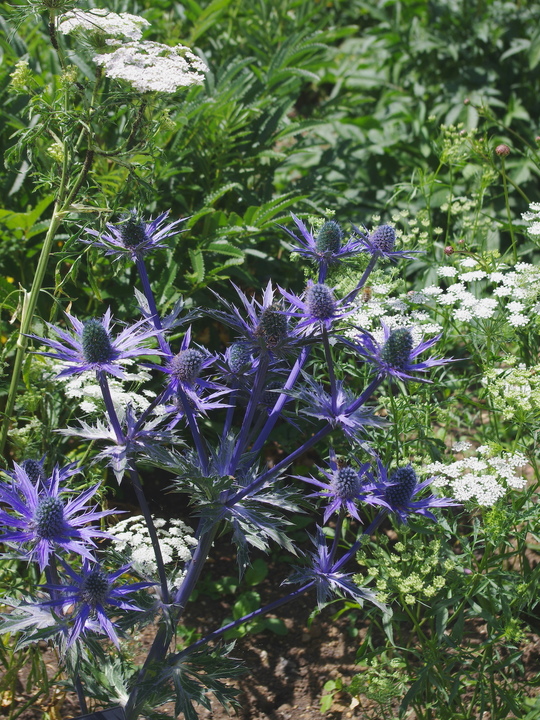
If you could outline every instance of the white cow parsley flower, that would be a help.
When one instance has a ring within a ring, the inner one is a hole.
[[[173,93],[179,88],[203,83],[205,73],[209,70],[205,63],[186,47],[181,45],[171,47],[160,43],[148,41],[128,42],[109,54],[100,54],[93,57],[96,63],[103,66],[107,77],[128,81],[138,92],[156,92]]]
[[[125,40],[137,41],[142,37],[142,29],[151,25],[145,18],[127,13],[118,14],[105,9],[95,8],[89,11],[72,10],[58,17],[58,30],[65,35],[79,30],[87,32],[110,36],[115,39],[111,42],[117,44]]]

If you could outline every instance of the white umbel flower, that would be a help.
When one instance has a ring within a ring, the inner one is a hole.
[[[142,37],[142,29],[151,25],[145,18],[127,13],[118,14],[105,9],[95,9],[88,11],[83,11],[76,9],[70,11],[58,17],[58,30],[64,34],[69,34],[78,30],[106,35],[120,42],[126,40],[136,41]]]
[[[107,77],[128,81],[138,92],[156,92],[173,93],[178,88],[204,83],[204,74],[209,71],[207,65],[186,47],[181,45],[171,47],[160,43],[148,41],[128,42],[109,54],[100,54],[93,57],[96,63],[103,66]]]

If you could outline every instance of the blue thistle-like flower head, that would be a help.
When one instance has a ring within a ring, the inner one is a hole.
[[[118,224],[106,224],[107,232],[101,233],[92,229],[85,229],[86,233],[96,239],[91,240],[81,239],[82,242],[104,250],[106,255],[111,255],[117,258],[127,257],[135,261],[139,260],[157,248],[167,247],[162,241],[180,232],[177,227],[184,219],[177,220],[166,225],[163,224],[169,214],[169,210],[156,218],[147,222],[140,218],[136,212],[132,212]]]
[[[30,560],[37,560],[41,571],[48,565],[50,556],[57,548],[78,554],[87,559],[94,561],[91,549],[96,547],[94,539],[103,537],[108,538],[109,534],[89,524],[116,511],[96,511],[85,503],[99,490],[99,484],[92,487],[72,499],[66,499],[69,491],[59,483],[74,473],[69,467],[62,469],[55,467],[50,478],[33,483],[22,466],[15,464],[12,476],[13,482],[10,486],[0,482],[0,502],[4,504],[4,508],[0,510],[0,525],[4,531],[0,536],[0,541],[19,546],[25,551],[24,557]]]
[[[21,463],[21,467],[26,473],[31,482],[36,485],[40,482],[44,482],[46,478],[45,471],[43,465],[43,460],[39,461],[34,459],[26,459]]]
[[[192,387],[202,368],[205,358],[201,351],[193,348],[182,350],[176,355],[172,359],[170,363],[170,369],[171,375],[182,383]]]
[[[452,362],[452,358],[447,359],[435,357],[429,358],[421,362],[416,362],[417,356],[429,349],[440,339],[441,335],[421,342],[415,347],[411,330],[406,328],[392,330],[385,323],[381,322],[382,330],[382,338],[379,342],[372,334],[360,329],[358,337],[354,340],[344,337],[340,338],[344,344],[350,347],[371,364],[380,378],[390,377],[404,381],[413,380],[417,382],[431,383],[429,379],[416,376],[411,373],[425,372],[433,367]]]
[[[344,232],[338,223],[332,220],[327,221],[323,224],[316,237],[309,231],[303,221],[295,215],[291,214],[300,234],[300,237],[284,226],[280,226],[299,246],[292,247],[292,251],[317,262],[319,269],[319,282],[324,282],[329,266],[338,264],[350,257],[356,255],[364,249],[364,241],[357,236],[358,230],[344,243]]]
[[[408,259],[414,259],[415,254],[423,251],[399,251],[395,250],[396,236],[396,231],[392,226],[386,224],[376,228],[368,235],[362,230],[355,226],[353,227],[358,236],[363,251],[375,256],[388,259],[394,262],[401,258]]]
[[[406,328],[400,328],[390,332],[389,337],[383,345],[380,354],[382,360],[389,366],[399,369],[404,369],[409,361],[413,349],[414,343],[411,331]]]
[[[80,574],[76,572],[61,560],[61,564],[71,583],[67,584],[46,584],[46,588],[54,593],[54,599],[41,604],[48,606],[75,606],[75,611],[72,615],[73,624],[67,643],[68,649],[83,634],[89,630],[102,632],[119,648],[119,640],[114,623],[109,619],[105,606],[111,606],[117,614],[118,609],[140,611],[141,608],[125,598],[134,592],[152,585],[149,581],[120,586],[115,581],[131,567],[127,564],[115,572],[109,574],[98,564],[90,564],[85,558]]]
[[[115,355],[108,332],[100,321],[96,319],[90,319],[84,322],[81,339],[84,358],[88,364],[102,364],[114,361]]]
[[[344,233],[340,225],[335,221],[331,220],[325,222],[317,235],[315,242],[315,247],[319,253],[332,255],[338,253],[341,248]]]
[[[235,374],[239,374],[251,364],[252,356],[251,350],[248,344],[244,342],[235,342],[230,346],[228,356],[230,370]]]
[[[308,313],[314,318],[321,321],[326,321],[334,317],[337,307],[337,303],[333,291],[325,284],[318,283],[308,286],[306,293],[306,297],[305,302]]]
[[[460,505],[451,498],[443,497],[437,497],[432,494],[420,499],[415,499],[435,478],[430,478],[422,483],[418,482],[416,473],[410,464],[399,468],[389,478],[387,470],[379,459],[377,458],[378,476],[374,482],[366,488],[371,494],[384,507],[401,523],[406,523],[410,514],[418,514],[429,518],[434,521],[438,521],[428,508]]]
[[[266,344],[267,348],[271,349],[274,348],[285,340],[288,334],[288,319],[280,310],[276,304],[266,308],[262,311],[259,319],[259,323],[254,333],[262,338]]]
[[[394,249],[396,238],[395,229],[389,225],[383,225],[376,228],[369,236],[369,241],[382,253],[386,254],[391,253]]]
[[[64,503],[57,497],[42,497],[38,502],[35,512],[34,518],[35,532],[38,537],[45,540],[53,540],[63,532],[65,523],[64,516]]]
[[[339,467],[335,472],[332,479],[330,485],[336,496],[343,500],[350,500],[358,496],[362,483],[360,473],[350,466]]]
[[[387,488],[385,496],[387,501],[390,505],[399,507],[406,506],[409,502],[418,484],[417,476],[412,466],[408,466],[397,469],[390,479],[390,486]]]
[[[81,599],[92,608],[105,603],[109,593],[111,585],[108,575],[99,565],[94,565],[83,578],[80,588]]]
[[[47,325],[60,340],[48,339],[31,335],[29,336],[52,348],[52,352],[36,351],[36,354],[54,358],[65,364],[65,368],[56,377],[63,377],[80,373],[90,370],[105,372],[120,378],[124,377],[122,361],[142,355],[162,355],[161,350],[146,347],[148,339],[156,335],[155,329],[148,329],[146,318],[125,329],[114,339],[111,335],[111,312],[109,308],[101,320],[93,319],[83,322],[68,314],[67,317],[73,329],[71,333],[53,325]]]

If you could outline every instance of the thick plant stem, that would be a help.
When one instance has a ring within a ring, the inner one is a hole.
[[[64,213],[61,209],[55,208],[43,245],[31,289],[29,293],[25,292],[19,334],[16,345],[17,348],[9,391],[4,412],[4,420],[0,440],[0,455],[3,455],[9,427],[9,422],[14,410],[19,381],[28,343],[28,337],[37,304],[38,298],[46,271],[51,250],[55,235],[62,220]]]

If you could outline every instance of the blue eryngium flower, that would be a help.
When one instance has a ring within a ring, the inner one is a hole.
[[[313,283],[310,279],[303,297],[297,296],[279,287],[282,295],[290,302],[293,309],[284,312],[285,315],[292,316],[300,319],[295,329],[304,333],[312,334],[314,325],[324,326],[328,331],[334,321],[341,319],[352,313],[357,312],[357,308],[347,311],[347,305],[341,300],[336,299],[332,288],[323,283]]]
[[[106,605],[125,610],[141,611],[140,607],[124,599],[128,595],[153,584],[148,582],[133,583],[125,586],[115,586],[114,581],[129,569],[131,565],[125,565],[115,572],[109,574],[96,563],[91,564],[84,560],[81,572],[77,573],[65,563],[61,561],[63,568],[72,580],[72,584],[62,585],[48,584],[44,586],[48,589],[59,596],[41,604],[49,606],[62,606],[67,609],[75,603],[76,611],[73,617],[73,624],[67,643],[67,648],[71,647],[81,634],[89,630],[99,632],[108,636],[115,645],[119,648],[119,641],[114,624],[109,618],[105,609]]]
[[[299,243],[300,247],[294,247],[292,251],[318,263],[321,277],[324,281],[329,266],[337,264],[349,257],[357,254],[363,250],[363,243],[361,239],[354,235],[343,244],[344,232],[338,223],[332,220],[326,221],[315,236],[311,233],[301,219],[291,213],[292,218],[300,232],[301,238],[284,226],[280,226],[295,242]],[[356,229],[358,233],[362,232]]]
[[[303,373],[304,386],[300,388],[288,391],[287,394],[299,399],[303,405],[298,412],[311,418],[315,418],[326,421],[334,428],[340,428],[350,438],[362,444],[362,437],[367,426],[376,427],[383,425],[384,421],[374,415],[373,410],[362,405],[358,406],[358,398],[345,388],[342,381],[336,381],[335,393],[327,392],[323,385],[317,382],[307,374]]]
[[[92,229],[86,229],[86,233],[98,239],[90,240],[81,238],[81,242],[103,249],[106,255],[112,255],[118,258],[126,256],[135,261],[142,258],[157,248],[167,247],[162,241],[180,232],[175,227],[185,219],[177,220],[166,225],[162,225],[170,212],[166,211],[153,220],[146,222],[137,216],[135,212],[130,213],[125,219],[118,224],[106,224],[107,232],[101,233]]]
[[[328,498],[330,502],[325,509],[323,520],[325,524],[333,513],[343,508],[361,523],[356,503],[360,501],[378,505],[384,504],[376,497],[363,491],[366,487],[366,476],[371,481],[371,475],[366,475],[371,464],[365,463],[356,469],[349,465],[338,466],[335,451],[331,447],[329,463],[330,473],[321,468],[317,469],[328,479],[328,483],[324,483],[313,478],[294,476],[322,488],[322,492],[313,493],[307,497],[319,497]]]
[[[460,504],[449,497],[437,497],[432,494],[420,499],[413,500],[432,482],[434,478],[430,478],[419,484],[415,471],[411,465],[398,468],[389,479],[387,470],[378,458],[378,477],[373,485],[369,487],[374,498],[379,499],[380,503],[388,508],[389,512],[393,514],[400,523],[406,523],[409,515],[414,514],[422,515],[436,521],[436,517],[427,508],[455,506]]]
[[[355,231],[359,236],[359,240],[362,250],[374,256],[389,259],[394,262],[401,258],[410,259],[414,259],[414,255],[423,251],[398,251],[394,250],[396,237],[395,229],[390,225],[383,225],[376,228],[368,235],[357,227],[353,226]]]
[[[99,483],[70,500],[64,496],[70,491],[60,485],[61,481],[67,474],[55,466],[51,477],[43,483],[40,479],[34,485],[30,480],[27,473],[22,467],[14,463],[13,483],[0,485],[0,501],[12,511],[0,510],[0,525],[14,529],[0,534],[0,542],[14,543],[28,549],[24,555],[27,560],[37,560],[41,571],[49,564],[50,555],[59,547],[65,552],[72,552],[94,561],[90,548],[95,546],[94,538],[109,538],[109,534],[88,524],[116,511],[98,511],[86,504],[99,488]]]
[[[362,330],[360,335],[354,341],[347,338],[340,338],[344,343],[353,349],[372,365],[379,378],[392,377],[404,381],[411,380],[428,383],[433,381],[410,373],[425,372],[432,367],[452,362],[451,358],[446,359],[437,357],[429,358],[420,362],[415,362],[417,357],[437,343],[441,335],[422,342],[415,346],[411,330],[406,328],[391,329],[382,321],[383,339],[379,342],[369,333]]]
[[[69,376],[90,370],[103,371],[120,378],[124,376],[122,365],[124,360],[142,355],[162,355],[160,350],[146,347],[146,341],[157,333],[154,329],[143,329],[147,324],[146,318],[125,329],[115,339],[111,335],[111,312],[109,308],[101,321],[94,318],[84,322],[66,313],[66,315],[73,328],[74,333],[67,332],[56,326],[48,324],[49,328],[59,337],[62,342],[30,335],[42,343],[52,348],[53,352],[36,351],[39,354],[54,358],[66,365],[57,377]]]
[[[366,600],[373,603],[383,611],[387,612],[386,606],[377,600],[375,593],[365,588],[358,587],[351,579],[352,575],[339,572],[339,568],[343,565],[343,558],[337,563],[333,561],[331,553],[327,545],[327,541],[321,528],[317,526],[316,537],[310,536],[316,548],[316,552],[310,552],[312,563],[310,567],[296,568],[294,572],[286,582],[291,583],[304,583],[314,580],[317,592],[317,602],[320,609],[332,596],[345,594],[351,597],[357,602],[362,603]]]

